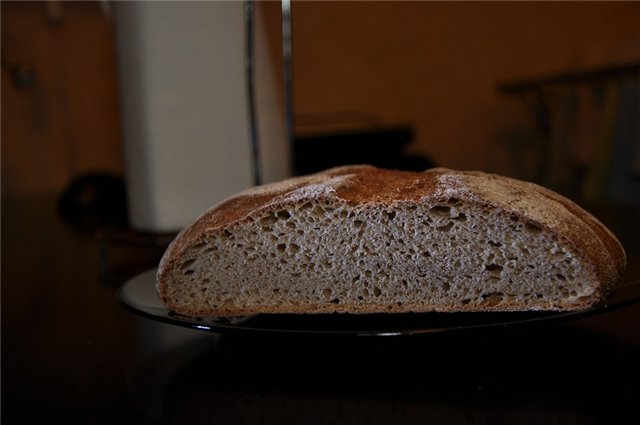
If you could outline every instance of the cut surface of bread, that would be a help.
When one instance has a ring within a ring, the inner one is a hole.
[[[261,313],[373,313],[564,310],[584,309],[602,302],[625,268],[626,256],[616,237],[598,220],[571,201],[541,186],[500,176],[475,172],[460,172],[439,168],[420,173],[396,171],[366,166],[349,166],[249,189],[212,208],[177,235],[160,262],[156,287],[165,306],[178,313],[191,316],[234,316]]]

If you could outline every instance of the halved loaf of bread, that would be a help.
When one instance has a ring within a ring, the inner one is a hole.
[[[434,169],[422,173],[387,170],[366,166],[347,166],[246,190],[209,210],[177,236],[163,257],[157,274],[157,289],[166,307],[180,314],[195,316],[230,316],[260,313],[344,313],[566,310],[584,309],[602,301],[625,269],[626,257],[621,244],[602,223],[571,201],[538,185],[490,174]]]

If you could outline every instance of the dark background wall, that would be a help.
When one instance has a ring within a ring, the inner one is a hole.
[[[294,2],[292,11],[293,33],[294,106],[298,121],[297,132],[304,132],[311,116],[324,126],[351,120],[358,124],[408,124],[416,130],[408,151],[431,157],[436,164],[455,168],[482,169],[525,178],[534,175],[535,161],[527,159],[537,154],[539,136],[521,99],[499,94],[496,87],[499,82],[624,62],[640,60],[640,3],[513,2],[498,3],[420,2]],[[123,167],[113,31],[108,11],[98,2],[2,2],[2,195],[60,191],[76,174],[98,170],[121,174]],[[259,10],[266,19],[270,44],[276,59],[280,54],[280,2],[260,3]]]

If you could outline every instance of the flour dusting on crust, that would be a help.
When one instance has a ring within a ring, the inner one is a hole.
[[[449,198],[464,197],[470,199],[475,197],[475,195],[469,186],[463,175],[459,174],[439,174],[437,177],[437,184],[434,193],[428,197],[445,198]],[[450,172],[450,169],[445,171]],[[444,170],[443,168],[438,170]]]
[[[333,195],[342,184],[352,177],[351,173],[346,175],[341,175],[334,177],[329,177],[324,181],[307,185],[296,189],[281,197],[277,197],[277,202],[297,202],[303,200],[314,200],[324,196]]]

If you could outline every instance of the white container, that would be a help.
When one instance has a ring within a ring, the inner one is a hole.
[[[121,94],[121,107],[130,221],[132,227],[138,230],[156,232],[172,232],[182,228],[211,206],[232,194],[253,185],[249,113],[245,65],[245,17],[244,2],[116,2],[114,6]],[[289,175],[289,159],[284,127],[284,120],[263,32],[260,14],[255,13],[255,77],[261,174],[264,182],[276,181]]]

